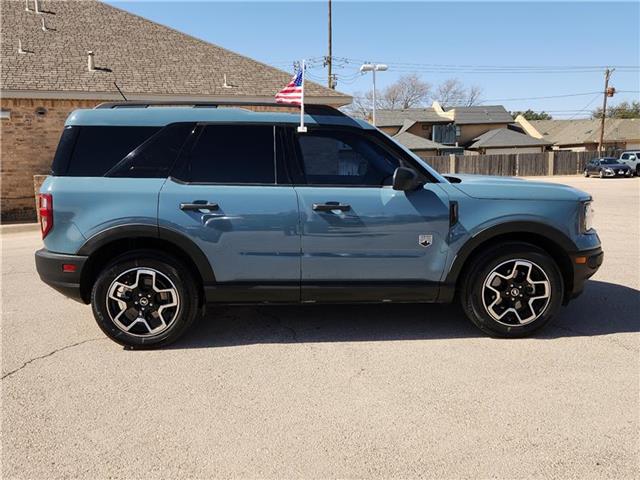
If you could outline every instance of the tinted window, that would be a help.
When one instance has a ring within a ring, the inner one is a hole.
[[[203,130],[191,151],[185,176],[185,180],[195,182],[224,183],[257,184],[275,183],[274,132],[274,126],[229,126],[207,125]]]
[[[64,175],[67,171],[70,159],[71,158],[77,137],[81,127],[70,126],[66,126],[63,131],[55,154],[51,170],[51,175]]]
[[[129,153],[158,131],[160,127],[142,127],[84,126],[79,128],[75,145],[67,170],[65,174],[69,176],[102,176],[121,160]]]
[[[627,159],[629,158],[629,154],[625,154],[627,153],[624,154],[620,157],[623,159]]]
[[[614,158],[604,158],[600,160],[600,164],[604,165],[608,165],[617,164],[618,162],[618,160]]]
[[[335,132],[316,132],[298,135],[298,142],[307,183],[319,185],[341,185],[374,186],[390,185],[394,171],[398,164],[395,158],[380,147],[362,136],[348,132],[333,131]]]
[[[119,177],[142,178],[163,178],[167,177],[188,135],[194,128],[194,124],[173,124],[165,127],[137,148],[131,152],[119,163],[108,172],[106,176]]]

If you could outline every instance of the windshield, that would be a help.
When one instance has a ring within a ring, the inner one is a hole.
[[[618,159],[610,158],[604,158],[600,160],[600,163],[603,165],[609,165],[616,164],[618,163]]]

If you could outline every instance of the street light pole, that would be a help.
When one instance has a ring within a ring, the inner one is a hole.
[[[363,73],[370,71],[372,72],[373,88],[372,97],[373,101],[372,112],[372,120],[373,126],[376,126],[376,71],[384,71],[388,70],[388,66],[384,64],[376,64],[364,63],[360,68],[360,72]]]

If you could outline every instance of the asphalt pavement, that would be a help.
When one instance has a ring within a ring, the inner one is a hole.
[[[171,348],[154,351],[129,351],[106,339],[93,320],[90,308],[68,300],[39,281],[32,254],[41,244],[38,232],[2,230],[2,477],[38,479],[71,478],[469,478],[639,478],[640,278],[640,179],[586,179],[579,177],[557,177],[544,179],[572,185],[594,194],[597,226],[606,251],[604,267],[588,283],[584,295],[563,309],[554,323],[532,339],[504,340],[487,338],[470,323],[457,306],[422,305],[316,306],[214,308]]]

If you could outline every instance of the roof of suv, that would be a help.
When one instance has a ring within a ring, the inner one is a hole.
[[[300,114],[290,112],[254,111],[242,108],[223,107],[225,108],[207,107],[180,106],[176,107],[138,107],[83,109],[73,111],[67,119],[65,125],[90,126],[162,126],[179,122],[247,123],[286,124],[296,125],[300,123]],[[362,120],[352,118],[342,114],[325,114],[320,109],[320,113],[305,113],[305,124],[312,125],[348,126],[365,129],[375,129],[370,124]]]

